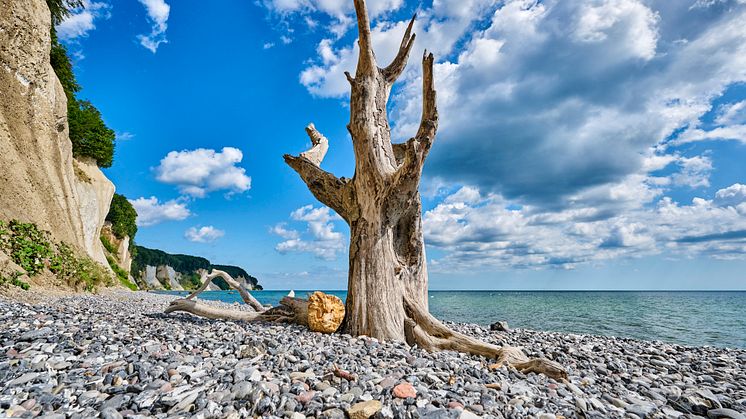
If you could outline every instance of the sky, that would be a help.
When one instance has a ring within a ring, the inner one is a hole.
[[[421,102],[421,55],[425,49],[435,53],[440,129],[425,166],[421,191],[431,289],[746,289],[746,0],[579,0],[575,1],[405,0],[368,0],[377,61],[384,66],[395,54],[408,20],[417,12],[414,30],[417,36],[408,67],[393,90],[388,109],[395,143],[413,136],[419,123]],[[281,155],[298,154],[310,146],[303,128],[311,121],[329,139],[330,149],[321,167],[339,176],[352,177],[355,163],[347,130],[349,90],[343,71],[354,71],[357,53],[352,0],[231,0],[212,2],[189,0],[90,0],[56,29],[72,55],[82,97],[93,101],[117,136],[115,162],[105,173],[138,210],[137,244],[170,252],[205,256],[215,263],[239,265],[258,278],[266,289],[342,289],[346,288],[349,229],[339,216],[315,200]]]

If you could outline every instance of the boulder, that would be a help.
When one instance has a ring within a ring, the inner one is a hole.
[[[490,325],[490,330],[495,331],[505,332],[509,332],[510,330],[507,322],[505,321],[499,321],[495,322]]]

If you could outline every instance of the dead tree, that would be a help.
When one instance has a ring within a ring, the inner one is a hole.
[[[353,0],[357,17],[359,56],[355,76],[345,73],[351,87],[349,132],[352,138],[355,160],[355,172],[352,179],[339,178],[319,167],[328,149],[328,141],[311,123],[306,129],[313,147],[298,156],[284,155],[286,163],[297,172],[317,199],[335,211],[350,225],[348,290],[343,331],[353,335],[366,335],[383,340],[400,340],[431,350],[446,349],[493,357],[503,361],[526,362],[527,358],[518,350],[505,351],[500,347],[485,343],[449,329],[428,313],[428,279],[421,217],[422,209],[419,188],[424,163],[435,138],[439,120],[433,74],[434,56],[426,51],[422,59],[422,112],[420,125],[414,136],[404,143],[392,144],[386,108],[392,86],[404,70],[415,40],[412,30],[415,17],[409,22],[396,56],[387,67],[378,67],[371,42],[370,22],[364,0]]]
[[[424,163],[435,138],[438,125],[438,114],[433,76],[434,56],[426,51],[422,59],[422,115],[418,131],[407,142],[392,144],[386,108],[391,88],[404,69],[415,40],[412,30],[415,17],[409,22],[396,57],[387,67],[378,67],[371,43],[370,22],[364,0],[353,0],[357,17],[359,56],[355,76],[345,73],[351,87],[349,132],[352,138],[355,158],[355,172],[352,179],[338,178],[320,167],[329,146],[326,138],[311,124],[305,128],[313,147],[297,156],[284,155],[285,162],[297,172],[316,199],[336,211],[350,226],[348,289],[342,331],[354,335],[367,335],[378,339],[403,341],[430,350],[455,350],[497,359],[499,365],[506,363],[523,366],[561,379],[565,373],[561,366],[549,360],[539,359],[530,362],[520,349],[493,345],[451,330],[428,313],[428,282],[421,216],[422,210],[419,187]],[[178,309],[202,315],[191,307]],[[262,314],[255,314],[252,319],[261,318]]]

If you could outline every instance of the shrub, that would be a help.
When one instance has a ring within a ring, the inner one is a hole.
[[[12,220],[7,223],[0,220],[0,249],[6,252],[14,262],[24,269],[29,276],[34,276],[43,271],[46,267],[59,278],[75,288],[81,287],[87,291],[91,291],[100,285],[112,285],[112,278],[109,272],[102,266],[87,256],[79,254],[66,244],[51,242],[48,233],[38,229],[37,225],[30,223],[23,223],[16,220]],[[26,289],[29,284],[25,284],[16,277],[10,279],[11,283]]]
[[[102,244],[107,251],[111,254],[117,254],[117,250],[111,242],[106,237],[102,235],[100,238]]]
[[[24,290],[28,290],[31,286],[18,278],[23,274],[20,272],[16,272],[9,278],[0,275],[0,286],[8,284],[21,288]]]
[[[129,274],[117,264],[113,257],[107,255],[107,261],[112,269],[116,275],[120,283],[124,286],[128,288],[133,291],[135,291],[139,288],[129,280]]]
[[[13,220],[6,224],[4,221],[0,227],[0,247],[7,251],[12,260],[22,268],[30,276],[36,275],[44,269],[45,265],[45,261],[53,255],[51,243],[48,240],[45,233],[39,230],[34,224],[28,223],[23,223]]]
[[[131,203],[122,195],[118,194],[114,194],[111,203],[109,212],[105,218],[112,223],[112,231],[117,238],[122,239],[127,235],[130,239],[130,247],[134,242],[134,238],[137,231],[137,227],[136,223],[137,213]]]
[[[77,289],[82,287],[86,291],[94,291],[98,285],[110,286],[114,284],[110,274],[104,267],[86,256],[80,256],[75,253],[71,247],[61,242],[57,247],[57,251],[50,261],[50,270],[66,282],[71,286]]]
[[[107,127],[103,121],[100,112],[88,100],[76,100],[73,107],[68,106],[68,114],[69,136],[72,143],[74,156],[79,157],[86,157],[93,158],[99,167],[109,167],[113,164],[114,145],[115,135],[114,131]]]

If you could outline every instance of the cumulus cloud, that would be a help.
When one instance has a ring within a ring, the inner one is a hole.
[[[319,19],[326,19],[329,23],[324,27],[337,38],[343,36],[352,26],[354,22],[353,14],[354,10],[353,3],[347,0],[260,0],[259,4],[263,5],[269,12],[283,19],[289,19],[296,18],[309,29],[314,30],[319,24]],[[369,15],[374,18],[399,9],[403,4],[405,0],[381,0],[368,3]]]
[[[212,226],[204,226],[200,227],[192,227],[186,230],[183,236],[188,240],[192,242],[203,243],[210,243],[224,236],[225,232],[216,228]]]
[[[699,138],[746,139],[743,125],[734,125],[741,105],[722,110],[721,120],[730,124],[709,131],[699,128],[700,118],[712,109],[712,102],[730,86],[746,80],[746,5],[733,3],[725,7],[699,7],[663,1],[613,0],[575,2],[511,0],[500,3],[474,0],[459,2],[437,2],[419,11],[414,30],[418,35],[412,57],[418,57],[425,47],[442,60],[434,68],[441,119],[437,142],[432,149],[425,175],[536,204],[561,205],[567,198],[597,186],[616,184],[629,176],[640,173],[652,147],[659,156],[676,155],[675,146]],[[358,53],[355,41],[320,39],[316,56],[301,73],[300,80],[314,96],[341,97],[350,92],[343,71],[353,71]],[[392,97],[391,110],[395,139],[409,139],[419,123],[421,104],[420,65],[413,59]],[[396,51],[407,22],[384,15],[373,21],[372,36],[379,64],[386,65]],[[706,167],[676,181],[706,186]],[[686,155],[691,165],[706,162],[706,156]]]
[[[440,59],[434,69],[440,117],[439,133],[424,171],[427,196],[446,190],[452,191],[424,216],[427,243],[446,252],[434,264],[467,269],[476,265],[571,268],[578,264],[614,258],[666,253],[685,257],[705,254],[719,258],[746,257],[740,183],[704,197],[715,168],[712,152],[685,145],[697,141],[746,140],[743,96],[719,107],[712,104],[746,79],[746,3],[739,1],[672,2],[661,0],[604,0],[558,1],[508,0],[504,2],[470,0],[461,2],[435,1],[417,11],[415,57],[426,47]],[[350,91],[343,72],[354,70],[358,53],[355,40],[320,34],[315,56],[308,60],[299,80],[313,96],[340,98]],[[421,69],[414,57],[393,93],[389,108],[395,140],[405,140],[417,131],[421,110]],[[372,35],[379,65],[386,65],[395,53],[407,22],[402,15],[382,15],[373,20]],[[689,204],[674,201],[683,190],[696,196]]]
[[[293,221],[306,223],[306,231],[302,234],[297,230],[288,228],[286,223],[279,223],[271,228],[270,232],[281,237],[285,240],[277,244],[275,248],[280,253],[298,252],[309,253],[320,259],[327,260],[334,260],[339,252],[343,251],[345,247],[344,238],[340,232],[335,231],[333,222],[341,220],[336,214],[332,214],[328,207],[315,208],[311,205],[306,205],[292,212],[290,216]]]
[[[167,23],[170,12],[170,5],[163,0],[138,0],[145,8],[149,21],[152,25],[150,34],[144,35],[138,35],[137,38],[142,46],[155,54],[160,44],[167,43],[166,35]]]
[[[166,221],[173,221],[184,220],[192,214],[185,203],[174,200],[170,200],[165,202],[160,202],[154,195],[149,198],[141,197],[130,201],[138,215],[136,222],[138,226],[145,227],[154,225]]]
[[[243,153],[239,149],[231,147],[224,147],[220,152],[210,149],[203,149],[176,151],[171,151],[161,160],[159,165],[156,169],[156,177],[160,182],[177,185],[181,193],[195,197],[203,197],[208,193],[213,191],[224,190],[229,193],[243,193],[251,188],[251,178],[245,174],[245,169],[235,166],[243,160]]]
[[[746,251],[746,185],[735,184],[715,192],[714,199],[694,198],[690,204],[682,205],[665,196],[652,205],[639,204],[640,200],[627,200],[626,210],[609,217],[596,217],[598,208],[591,205],[578,205],[571,209],[548,211],[538,207],[516,205],[496,194],[480,195],[480,199],[460,200],[459,196],[474,196],[458,190],[423,216],[423,227],[427,245],[446,251],[444,256],[432,261],[435,271],[461,271],[482,268],[574,268],[578,265],[617,258],[664,254],[674,257],[688,257],[704,255],[722,259],[745,258]]]
[[[110,11],[112,7],[108,4],[103,2],[92,2],[89,0],[84,0],[82,8],[74,11],[55,27],[59,39],[66,41],[72,41],[82,37],[88,36],[89,32],[96,28],[96,21],[109,19],[111,15]]]

